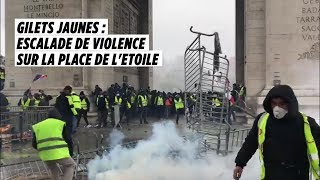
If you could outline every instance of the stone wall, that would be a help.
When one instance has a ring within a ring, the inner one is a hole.
[[[248,99],[248,103],[252,106],[259,112],[264,111],[261,105],[265,96],[274,85],[281,84],[288,84],[294,89],[302,111],[308,112],[317,119],[319,119],[319,51],[320,43],[320,0],[246,0],[245,48],[246,57],[245,62],[245,75]]]
[[[109,34],[133,33],[131,34],[142,33],[147,34],[151,31],[150,27],[140,27],[143,26],[149,26],[152,17],[150,13],[152,6],[149,6],[148,0],[141,0],[137,1],[129,0],[22,0],[6,0],[5,6],[6,10],[6,45],[7,71],[5,90],[8,95],[19,94],[31,85],[33,89],[57,89],[56,93],[63,87],[68,84],[80,89],[92,90],[97,83],[105,89],[115,82],[122,84],[123,76],[127,76],[130,84],[136,88],[139,88],[141,83],[147,84],[151,84],[149,74],[151,68],[144,68],[143,71],[139,71],[138,68],[50,68],[18,68],[14,67],[14,18],[35,18],[39,17],[44,18],[107,18],[109,21]],[[47,79],[31,84],[30,83],[36,73],[41,73],[49,75]],[[146,15],[145,22],[140,21],[142,16]],[[152,33],[150,39],[150,47],[152,47]],[[116,29],[115,26],[116,23],[120,24]],[[141,29],[147,30],[142,32]],[[118,5],[118,9],[114,8]],[[141,82],[141,79],[146,80]],[[141,77],[142,75],[148,77]]]
[[[247,88],[247,100],[249,105],[255,109],[256,107],[256,101],[257,95],[264,89],[266,76],[265,71],[266,51],[266,47],[265,18],[265,0],[246,0],[245,3],[245,84]]]

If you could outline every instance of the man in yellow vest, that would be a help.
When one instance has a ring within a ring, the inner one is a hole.
[[[146,117],[147,117],[147,112],[148,100],[147,93],[145,91],[141,90],[140,91],[140,92],[138,96],[138,106],[140,114],[140,124],[142,124],[142,120],[144,120],[144,124],[148,124]]]
[[[52,179],[56,180],[60,179],[60,169],[63,171],[62,179],[67,180],[72,180],[75,169],[76,163],[71,157],[73,156],[72,145],[68,137],[66,129],[66,123],[61,120],[61,116],[57,110],[53,108],[48,114],[48,118],[32,126],[33,132],[33,139],[32,146],[39,151],[38,152],[40,159],[46,163],[51,172]]]
[[[119,117],[120,115],[119,119],[120,119],[119,123],[122,119],[122,117],[124,113],[124,108],[123,99],[121,95],[120,97],[120,93],[118,90],[116,94],[114,97],[114,99],[112,109],[113,121],[115,121],[115,116],[114,118],[115,113],[114,108],[117,104],[119,107]],[[120,126],[121,125],[117,126],[120,127]]]
[[[74,113],[73,120],[73,132],[74,134],[77,130],[77,125],[79,117],[77,116],[79,116],[79,112],[81,108],[81,102],[80,97],[75,91],[71,90],[72,91],[71,93],[71,97],[72,103],[74,106],[74,108],[76,112]]]
[[[164,99],[162,94],[159,90],[157,93],[157,96],[156,96],[154,104],[156,105],[156,109],[158,117],[160,120],[163,116],[164,112]]]
[[[217,92],[213,92],[212,95],[213,95],[212,100],[212,105],[214,106],[213,111],[213,119],[218,122],[222,121],[221,120],[221,114],[223,110],[222,103],[220,100],[221,98],[219,97],[219,93]]]
[[[184,104],[183,100],[182,99],[179,94],[177,94],[174,99],[176,114],[176,124],[178,124],[179,119],[179,115],[182,114],[183,114]]]
[[[84,93],[82,90],[80,93],[81,109],[78,111],[79,115],[78,113],[78,118],[77,127],[79,127],[79,125],[82,115],[86,123],[86,126],[84,127],[91,127],[91,126],[88,121],[87,116],[87,112],[91,111],[90,110],[90,103],[88,99]]]
[[[44,100],[46,96],[47,96],[44,91],[44,90],[39,89],[41,90],[39,90],[40,96],[41,101],[43,98]]]
[[[29,108],[31,100],[30,97],[32,96],[31,91],[30,89],[29,89],[25,91],[22,98],[19,100],[18,105],[19,106],[21,106],[23,110],[27,110]]]
[[[122,109],[123,107],[122,113],[120,117],[120,122],[122,122],[122,119],[125,114],[127,126],[129,126],[129,123],[130,117],[132,113],[131,108],[132,110],[132,106],[129,99],[125,97],[124,97],[123,101],[123,105]]]
[[[41,94],[35,93],[34,96],[34,107],[38,107],[41,100],[40,95]]]
[[[136,111],[137,105],[136,107],[137,101],[136,103],[137,99],[136,101],[137,98],[135,97],[137,97],[135,92],[133,88],[131,86],[130,90],[131,88],[130,99],[130,103],[132,107],[131,106],[131,110],[130,114],[134,119],[136,116]]]
[[[256,119],[235,160],[236,166],[234,170],[234,179],[240,179],[244,167],[256,151],[258,149],[261,165],[261,172],[260,179],[265,180],[309,180],[309,169],[313,175],[315,180],[319,180],[320,173],[319,162],[320,132],[320,128],[313,118],[309,117],[304,114],[299,112],[298,101],[291,87],[286,85],[279,85],[272,88],[267,95],[263,103],[263,105],[265,112],[260,114]]]

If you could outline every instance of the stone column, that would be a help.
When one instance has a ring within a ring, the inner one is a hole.
[[[294,90],[299,102],[301,111],[305,111],[317,119],[319,119],[319,66],[320,24],[319,26],[320,18],[319,11],[320,7],[319,0],[267,0],[266,4],[266,76],[265,87],[258,99],[258,103],[261,104],[263,99],[266,94],[274,85],[281,84],[289,84]]]
[[[266,35],[265,28],[265,0],[246,0],[244,5],[245,15],[245,45],[244,50],[245,54],[244,67],[245,84],[247,89],[247,99],[246,97],[247,105],[251,107],[255,112],[257,107],[257,95],[264,89],[265,83],[265,61],[266,57],[265,48],[265,39]]]

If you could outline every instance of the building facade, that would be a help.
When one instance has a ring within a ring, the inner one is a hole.
[[[313,116],[314,118],[319,119],[319,104],[320,100],[319,81],[320,19],[320,0],[236,0],[237,28],[236,32],[237,36],[237,48],[236,52],[237,60],[237,82],[246,84],[247,90],[247,103],[258,112],[262,111],[262,102],[266,94],[274,85],[281,84],[287,84],[293,87],[299,102],[300,110]]]
[[[109,34],[150,34],[150,49],[152,49],[152,0],[6,0],[5,4],[6,56],[6,80],[5,91],[8,96],[21,95],[21,91],[25,90],[30,86],[34,89],[41,89],[58,92],[66,85],[72,85],[75,89],[91,91],[97,83],[102,89],[105,89],[114,83],[122,84],[124,81],[136,88],[146,88],[152,84],[152,68],[114,68],[110,67],[104,68],[82,68],[78,67],[72,68],[45,68],[41,67],[33,68],[28,68],[14,67],[14,22],[15,18],[106,18],[109,22]],[[31,82],[36,73],[49,75],[47,79],[32,83]]]

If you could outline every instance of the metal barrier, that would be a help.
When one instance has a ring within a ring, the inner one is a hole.
[[[6,152],[13,148],[13,146],[18,147],[24,144],[24,142],[32,140],[32,125],[33,125],[42,120],[47,118],[49,110],[54,107],[31,107],[25,110],[18,106],[9,106],[7,107],[0,107],[1,111],[0,112],[0,128],[8,127],[5,132],[0,133],[0,147],[2,152]],[[4,149],[8,147],[10,149]]]
[[[21,162],[17,163],[8,165],[1,165],[0,170],[0,176],[2,180],[6,180],[21,179],[28,177],[28,179],[49,179],[50,177],[50,172],[45,163],[40,160],[33,160],[35,161]]]
[[[199,133],[203,133],[205,136],[205,141],[213,143],[219,154],[222,146],[228,147],[229,139],[224,132],[228,132],[231,127],[229,123],[229,100],[227,95],[229,83],[228,77],[229,69],[229,62],[227,58],[219,56],[221,53],[221,48],[218,33],[208,34],[193,31],[191,26],[190,31],[197,35],[195,39],[187,48],[184,55],[185,83],[185,107],[189,108],[187,97],[187,93],[195,95],[195,103],[192,114],[188,109],[186,112],[187,123],[189,128]],[[214,40],[215,48],[214,52],[208,51],[205,47],[201,45],[201,36],[214,36]],[[226,149],[224,153],[225,154],[229,151]],[[222,143],[223,139],[225,141],[224,145]]]

